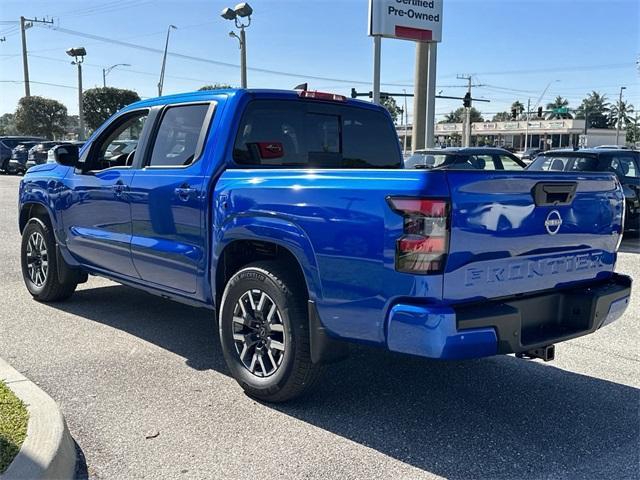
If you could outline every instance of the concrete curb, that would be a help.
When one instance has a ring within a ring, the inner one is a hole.
[[[0,377],[7,385],[26,405],[29,413],[29,421],[27,431],[27,436],[19,452],[7,470],[0,476],[0,480],[37,479],[72,479],[75,474],[76,460],[75,445],[66,425],[64,418],[58,406],[50,396],[0,358]]]

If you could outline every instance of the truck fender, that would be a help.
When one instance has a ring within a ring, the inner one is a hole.
[[[250,240],[270,242],[285,248],[294,256],[301,268],[307,285],[309,299],[315,301],[323,297],[316,258],[311,242],[305,232],[297,225],[290,221],[277,217],[270,217],[254,215],[242,215],[232,217],[214,232],[214,238],[212,244],[215,245],[212,260],[212,283],[215,283],[218,261],[225,247],[235,240]],[[212,284],[212,292],[216,291],[217,286]]]

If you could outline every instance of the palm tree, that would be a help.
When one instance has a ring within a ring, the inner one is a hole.
[[[588,127],[599,128],[607,128],[609,123],[608,117],[609,107],[607,96],[593,90],[582,102],[578,108],[576,114],[577,119],[584,119],[588,113],[589,123]]]
[[[610,107],[609,112],[609,119],[610,125],[614,127],[618,124],[628,126],[633,120],[631,116],[634,112],[634,106],[626,101],[623,100],[622,102],[617,102]]]
[[[561,96],[557,96],[553,102],[547,104],[546,107],[547,110],[553,110],[568,107],[569,101]],[[562,113],[551,112],[547,117],[547,119],[571,119],[572,115],[568,112]]]
[[[525,107],[524,107],[523,103],[518,100],[514,101],[511,106],[511,111],[515,110],[517,117],[521,118],[525,118],[522,116],[525,111]]]

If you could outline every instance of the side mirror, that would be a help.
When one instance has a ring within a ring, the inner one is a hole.
[[[54,148],[54,158],[56,162],[62,165],[72,167],[76,167],[79,162],[79,148],[74,145],[61,145]]]

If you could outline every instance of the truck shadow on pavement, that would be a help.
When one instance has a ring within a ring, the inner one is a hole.
[[[639,437],[639,389],[555,368],[551,365],[505,357],[463,362],[438,362],[394,354],[373,348],[355,347],[352,356],[345,362],[329,366],[317,391],[311,397],[286,404],[265,406],[373,449],[419,469],[452,479],[489,478],[635,478],[637,474],[637,449]],[[190,367],[200,370],[210,369],[228,375],[217,339],[213,312],[181,305],[121,286],[79,290],[69,302],[56,304],[56,308],[121,330],[182,356]]]

